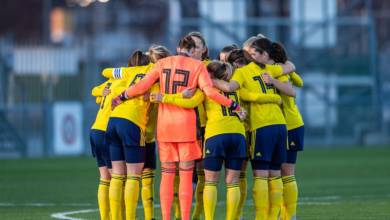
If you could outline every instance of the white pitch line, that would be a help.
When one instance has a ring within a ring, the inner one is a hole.
[[[339,204],[350,205],[360,204],[362,205],[366,204],[385,205],[390,204],[387,202],[299,202],[301,201],[330,200],[336,200],[352,198],[356,199],[369,198],[377,198],[390,197],[390,193],[386,195],[362,195],[341,197],[341,196],[312,197],[304,197],[298,199],[297,205],[341,205]],[[20,204],[6,203],[0,203],[0,206],[97,206],[97,204],[83,203],[70,203],[66,204],[46,203],[24,203]],[[86,219],[75,218],[67,216],[68,215],[83,213],[96,212],[100,209],[89,209],[87,210],[82,210],[60,213],[55,213],[50,216],[57,219],[78,220],[88,220]],[[218,207],[227,203],[225,201],[216,202]],[[253,200],[247,200],[245,205],[253,205]],[[153,207],[158,208],[162,206],[159,204],[155,204]],[[141,204],[140,206],[137,206],[137,210],[143,208]],[[193,202],[192,205],[196,205]]]

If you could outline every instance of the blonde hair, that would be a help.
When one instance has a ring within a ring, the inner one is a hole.
[[[220,61],[213,61],[208,64],[207,69],[211,77],[211,78],[223,80],[229,82],[232,77],[233,73],[233,68],[231,64],[229,63],[224,63]]]
[[[259,39],[266,38],[263,34],[258,34],[257,36],[253,36],[248,39],[243,45],[244,46],[246,46],[250,47],[253,43],[255,41]]]
[[[151,45],[149,49],[149,52],[144,53],[147,55],[148,55],[151,61],[151,62],[155,63],[160,59],[165,58],[171,56],[171,54],[169,50],[163,46],[155,45]]]

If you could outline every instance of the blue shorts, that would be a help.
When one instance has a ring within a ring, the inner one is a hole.
[[[304,126],[302,126],[288,131],[288,150],[301,151],[303,150],[304,146]]]
[[[241,158],[230,158],[226,159],[222,157],[208,157],[203,160],[204,165],[204,169],[207,170],[217,172],[221,171],[223,162],[225,162],[225,168],[228,169],[239,171],[241,170],[243,161],[245,159]]]
[[[151,142],[153,143],[146,143],[146,156],[145,161],[144,168],[155,169],[156,169],[156,142]]]
[[[228,134],[220,134],[206,139],[205,144],[203,156],[204,158],[213,157],[222,157],[227,159],[230,158],[246,158],[246,143],[245,136],[241,134],[237,133],[230,133]]]
[[[124,147],[120,146],[116,146],[110,145],[110,149],[111,159],[113,161],[121,161],[125,160],[127,164],[128,163],[143,163],[145,162],[146,154],[146,147],[142,146],[126,146]]]
[[[145,146],[145,132],[137,125],[131,121],[126,119],[113,117],[109,119],[105,136],[105,143],[111,146],[118,146],[116,147],[124,146],[122,147],[129,146]]]
[[[91,129],[90,134],[90,139],[92,154],[97,160],[98,166],[101,167],[107,166],[108,169],[111,169],[112,167],[110,155],[109,145],[106,145],[104,142],[105,131],[95,129]]]
[[[266,126],[252,131],[252,150],[253,148],[252,156],[252,160],[255,160],[271,162],[276,164],[281,163],[286,163],[287,145],[287,132],[286,125],[272,125]]]
[[[292,150],[288,150],[287,152],[287,156],[286,163],[292,164],[296,164],[297,156],[297,152],[299,151]]]

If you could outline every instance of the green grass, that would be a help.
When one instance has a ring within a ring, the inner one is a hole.
[[[299,153],[296,174],[299,190],[299,203],[297,213],[298,219],[390,219],[390,147],[385,148],[375,148],[311,149]],[[97,201],[97,191],[99,179],[99,175],[95,160],[91,158],[58,158],[54,159],[0,160],[0,219],[14,220],[29,219],[54,219],[50,214],[98,208]],[[251,191],[253,184],[251,172],[248,172],[248,202],[244,209],[244,219],[255,219]],[[93,212],[68,215],[71,217],[85,219],[99,219],[99,212]],[[222,176],[218,189],[218,201],[225,201],[226,188]],[[225,219],[226,206],[217,206],[216,219]],[[159,200],[159,174],[156,178],[156,204]],[[32,206],[25,203],[52,203],[52,206]],[[161,219],[161,209],[155,208],[156,218]],[[137,214],[139,220],[143,218],[143,210],[139,209]],[[69,203],[85,204],[86,206],[73,206]],[[5,207],[4,202],[11,205]],[[157,174],[161,171],[157,170]]]

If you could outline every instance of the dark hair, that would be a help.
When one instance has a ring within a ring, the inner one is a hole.
[[[209,59],[209,52],[208,48],[206,44],[206,40],[204,36],[199,32],[192,32],[188,34],[188,36],[195,37],[199,38],[202,42],[204,47],[206,47],[206,51],[203,53],[202,54],[201,58],[204,59]]]
[[[266,38],[262,38],[252,42],[254,43],[250,46],[260,53],[263,53],[264,51],[268,53],[270,58],[274,60],[277,63],[282,63],[284,64],[289,58],[286,51],[284,47],[281,43],[277,42],[273,42],[270,40]]]
[[[155,63],[160,59],[165,58],[171,56],[171,54],[169,50],[163,46],[153,45],[151,45],[149,49],[149,52],[144,53],[147,55],[148,55],[151,61],[151,62]]]
[[[220,61],[213,61],[208,64],[207,69],[209,73],[211,78],[223,80],[228,82],[232,78],[233,72],[233,68],[231,64],[229,63],[224,63]]]
[[[150,62],[149,56],[145,54],[143,54],[141,50],[138,49],[132,54],[128,62],[128,67],[143,66],[145,66],[149,64]]]
[[[196,47],[195,41],[190,37],[192,36],[188,36],[188,35],[184,37],[180,40],[178,48],[179,47],[181,49],[185,49],[190,50]]]
[[[242,65],[246,65],[251,62],[253,62],[258,65],[261,69],[263,69],[265,68],[265,64],[260,63],[253,58],[248,52],[242,49],[237,49],[239,50],[235,50],[231,51],[227,59],[227,63],[228,61],[231,65],[234,62],[238,63]]]
[[[221,51],[220,53],[228,53],[234,50],[239,49],[239,47],[237,45],[233,44],[231,45],[225,46]]]

